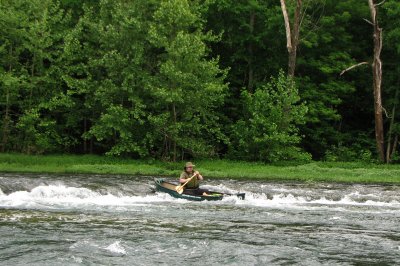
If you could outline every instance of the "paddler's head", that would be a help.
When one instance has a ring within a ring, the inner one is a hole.
[[[185,171],[190,173],[191,172],[192,172],[194,167],[196,166],[191,163],[193,162],[187,162],[185,165],[184,169]]]

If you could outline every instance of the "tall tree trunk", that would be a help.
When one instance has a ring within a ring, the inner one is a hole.
[[[87,148],[87,139],[85,138],[83,138],[83,151],[86,155],[88,149]],[[83,120],[83,128],[84,134],[82,135],[86,135],[87,129],[87,120],[85,117]]]
[[[173,162],[176,162],[177,154],[177,149],[176,136],[175,139],[173,141]],[[174,123],[175,128],[177,123],[177,118],[176,107],[175,102],[172,107]]]
[[[94,153],[94,139],[92,136],[90,139],[90,148],[89,153],[92,154]]]
[[[9,124],[9,97],[10,95],[9,88],[7,85],[6,95],[6,99],[5,114],[3,119],[2,140],[2,145],[1,152],[5,152],[6,147],[8,139],[8,134],[9,128],[8,130]]]
[[[90,137],[89,148],[89,153],[92,154],[94,153],[94,144],[95,144],[94,142],[95,140],[93,136]],[[90,118],[89,121],[89,129],[91,126],[93,121]],[[93,110],[92,109],[92,113],[90,117],[95,117],[95,113],[94,115],[95,111]]]
[[[382,48],[382,28],[380,28],[378,23],[376,5],[374,4],[374,0],[368,0],[374,31],[373,35],[374,45],[374,56],[372,65],[373,75],[374,106],[375,112],[375,128],[376,144],[379,157],[381,162],[385,162],[384,132],[383,124],[382,105],[381,93],[382,73],[382,63],[380,57],[381,52]]]
[[[281,4],[281,7],[284,19],[285,24],[286,36],[287,40],[288,60],[288,76],[294,77],[295,73],[297,56],[297,49],[299,42],[300,28],[301,18],[302,0],[296,0],[296,7],[294,15],[294,19],[292,27],[291,27],[285,0],[280,0]]]
[[[395,97],[395,101],[393,105],[390,121],[390,124],[388,134],[388,141],[386,151],[386,162],[390,164],[392,156],[394,153],[397,140],[397,136],[396,135],[395,140],[392,145],[392,135],[394,123],[396,112],[396,108],[398,96],[398,87],[396,88]]]
[[[30,110],[32,106],[33,92],[33,87],[32,85],[35,74],[35,67],[36,55],[34,52],[33,56],[31,68],[31,81],[29,97],[29,103],[28,107]]]
[[[9,126],[10,119],[9,115],[10,103],[9,104],[10,98],[10,93],[9,86],[7,86],[6,93],[6,101],[5,112],[3,120],[2,139],[2,143],[1,152],[5,152],[8,140]],[[10,58],[12,58],[13,48],[11,45],[9,53]],[[12,64],[10,63],[8,67],[9,69],[9,73],[11,73],[12,69]]]
[[[393,157],[396,151],[398,143],[398,139],[399,135],[396,135],[394,140],[391,153],[390,158],[394,158]]]
[[[252,93],[253,92],[254,80],[253,60],[254,53],[253,48],[253,40],[252,38],[249,42],[248,47],[248,83],[247,85],[248,91]],[[250,28],[250,34],[251,38],[253,37],[255,20],[255,12],[252,11],[250,14],[249,26]]]

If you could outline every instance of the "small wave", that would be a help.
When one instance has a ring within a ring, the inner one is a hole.
[[[97,243],[97,241],[90,239],[91,240],[86,239],[88,240],[84,240],[78,241],[70,246],[69,248],[72,252],[77,253],[73,255],[84,254],[85,254],[85,256],[89,254],[99,254],[97,255],[103,254],[107,251],[108,255],[115,256],[123,256],[127,254],[127,253],[124,247],[120,242],[121,241],[116,241],[113,243],[107,246],[102,243]]]
[[[112,253],[118,255],[126,255],[126,253],[127,253],[125,249],[120,243],[120,241],[116,241],[105,248],[105,250],[107,250]]]
[[[40,186],[35,188],[29,193],[31,197],[36,198],[56,198],[61,199],[74,198],[83,199],[92,198],[100,196],[100,193],[97,193],[86,188],[67,187],[62,185],[54,186],[56,185],[50,185],[48,186]]]
[[[83,261],[84,260],[80,257],[78,257],[72,256],[73,261],[79,264],[81,264]]]
[[[69,208],[76,208],[88,206],[135,206],[157,202],[164,202],[172,199],[168,194],[156,194],[136,196],[113,195],[109,193],[104,195],[86,188],[68,187],[61,185],[48,185],[46,186],[40,186],[36,187],[30,191],[18,191],[8,195],[0,194],[0,207],[17,208]]]
[[[281,193],[272,195],[271,194],[246,192],[246,199],[243,201],[239,200],[235,200],[235,203],[241,205],[250,205],[260,207],[267,207],[298,206],[321,205],[329,206],[336,205],[370,206],[387,207],[400,207],[400,202],[393,200],[389,202],[380,201],[373,198],[366,200],[359,201],[350,195],[346,195],[338,200],[329,199],[324,196],[317,198],[312,198],[308,196],[301,196],[290,194]]]

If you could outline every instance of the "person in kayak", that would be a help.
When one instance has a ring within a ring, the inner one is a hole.
[[[199,185],[202,180],[203,182],[203,177],[199,172],[194,170],[195,165],[192,164],[192,162],[187,162],[184,167],[184,171],[182,172],[180,176],[179,181],[181,185],[188,181],[193,175],[194,177],[185,185],[184,190],[185,195],[186,194],[197,195],[202,195],[208,191],[199,188]]]

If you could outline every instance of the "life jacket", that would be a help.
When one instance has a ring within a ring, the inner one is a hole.
[[[200,183],[198,179],[196,178],[198,177],[195,177],[191,179],[185,186],[185,188],[192,189],[198,188],[199,187],[199,183]],[[193,174],[194,173],[189,174],[185,171],[183,173],[182,171],[181,178],[189,179],[187,178],[190,178]]]

